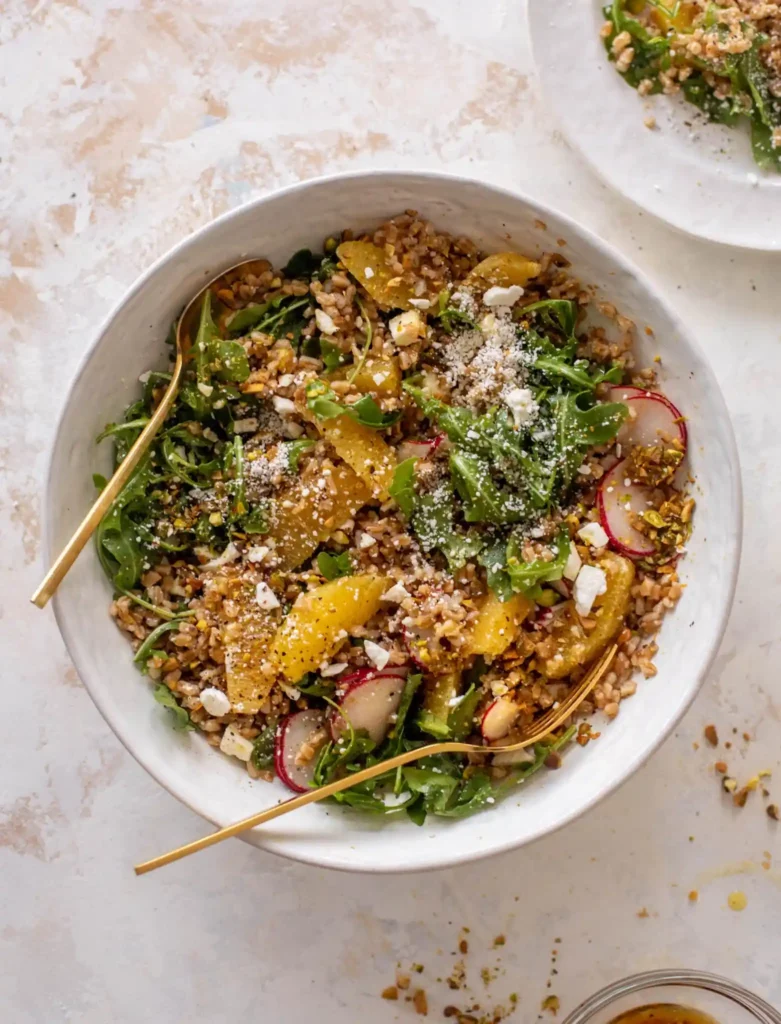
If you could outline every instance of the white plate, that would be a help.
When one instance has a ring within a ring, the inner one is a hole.
[[[206,280],[249,255],[265,256],[280,266],[297,248],[320,246],[322,239],[346,226],[369,227],[404,209],[415,208],[446,230],[474,238],[487,252],[513,248],[533,256],[556,249],[556,238],[567,238],[567,254],[580,277],[639,325],[653,327],[655,337],[638,330],[637,355],[642,366],[661,355],[664,389],[689,420],[691,466],[700,488],[695,528],[680,572],[688,588],[679,606],[665,620],[656,661],[658,677],[643,683],[596,744],[568,749],[563,770],[542,775],[495,808],[457,822],[430,818],[421,829],[405,819],[379,821],[335,806],[312,805],[243,837],[261,848],[312,864],[363,871],[411,870],[451,865],[523,845],[571,821],[625,780],[667,736],[696,694],[722,636],[733,593],[739,557],[741,506],[738,460],[728,414],[717,383],[700,348],[641,271],[612,248],[569,219],[525,197],[475,181],[436,173],[364,172],[307,182],[269,195],[222,216],[175,247],[139,279],[99,331],[70,388],[55,435],[45,500],[47,560],[63,546],[93,499],[92,472],[109,472],[110,446],[95,447],[94,438],[139,393],[138,374],[165,364],[165,338],[171,321]],[[70,654],[95,703],[131,753],[169,791],[206,818],[222,827],[290,796],[281,783],[253,782],[240,764],[209,747],[201,735],[175,732],[132,662],[130,646],[107,614],[112,592],[91,544],[81,555],[55,597],[55,613]],[[158,849],[138,849],[140,861],[187,837],[161,834]]]
[[[759,250],[781,250],[781,174],[760,170],[752,158],[747,124],[732,128],[707,122],[682,96],[642,97],[622,79],[608,59],[598,30],[604,21],[599,0],[527,0],[532,50],[546,100],[553,108],[569,140],[592,167],[613,189],[682,231],[717,242]],[[643,121],[653,115],[659,127],[649,130]]]

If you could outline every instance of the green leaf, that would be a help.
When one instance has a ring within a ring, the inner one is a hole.
[[[193,348],[198,382],[208,386],[213,377],[225,382],[240,382],[246,380],[250,372],[249,360],[246,352],[239,342],[222,339],[213,318],[211,308],[211,290],[207,289],[203,299],[199,327]]]
[[[478,555],[478,560],[486,569],[487,584],[500,600],[504,602],[508,601],[515,593],[507,568],[506,551],[506,542],[500,539],[495,541]]]
[[[536,302],[524,307],[520,311],[520,316],[525,317],[529,314],[534,313],[548,326],[561,332],[567,339],[574,336],[578,313],[578,304],[571,300],[548,299]]]
[[[316,441],[306,438],[302,438],[297,440],[281,442],[281,444],[286,457],[288,470],[292,473],[297,473],[301,456],[308,451],[312,450],[316,445]]]
[[[317,557],[317,563],[319,571],[328,581],[351,575],[353,571],[351,557],[348,551],[335,555],[323,550]]]
[[[436,311],[432,315],[440,321],[442,327],[448,334],[452,334],[458,328],[476,328],[475,321],[456,307],[449,304],[450,293],[447,289],[439,293]]]
[[[482,688],[472,684],[451,711],[448,717],[448,727],[452,739],[456,741],[464,741],[475,730],[474,715],[483,694]],[[483,672],[486,666],[483,662]]]
[[[430,711],[424,709],[419,712],[416,719],[416,724],[420,730],[430,735],[439,740],[450,739],[451,733],[448,724],[444,722],[436,715]]]
[[[734,101],[728,98],[718,98],[713,87],[709,85],[702,72],[695,72],[681,84],[682,89],[687,100],[704,112],[711,121],[731,126],[737,125],[741,115],[740,109],[736,109]]]
[[[396,719],[388,735],[385,746],[381,753],[384,758],[390,758],[401,752],[403,743],[406,724],[413,701],[423,681],[422,674],[416,673],[408,675],[396,715]]]
[[[287,264],[283,269],[284,274],[288,279],[301,278],[311,278],[319,269],[324,257],[320,254],[314,254],[309,248],[304,248],[297,251],[289,260]]]
[[[275,743],[277,727],[276,719],[268,720],[253,744],[253,748],[250,758],[253,765],[258,771],[267,771],[273,769],[275,756]]]
[[[366,395],[351,405],[342,405],[338,400],[336,395],[325,382],[318,380],[310,383],[307,387],[307,406],[318,419],[325,420],[346,414],[362,425],[375,429],[384,429],[394,424],[401,416],[401,411],[385,413],[370,395]]]
[[[171,723],[174,730],[179,731],[193,730],[195,727],[190,719],[188,712],[179,705],[170,689],[165,684],[161,683],[155,686],[153,693],[154,699],[168,710],[171,716]]]
[[[442,484],[434,490],[417,496],[412,517],[412,526],[424,550],[429,551],[443,547],[454,528],[454,511],[452,490],[446,484]]]
[[[93,485],[101,492],[106,486],[108,482],[107,478],[101,474],[94,473],[92,477],[93,481]]]
[[[138,665],[142,673],[146,674],[148,660],[153,656],[157,642],[161,636],[168,632],[179,628],[180,620],[176,619],[164,622],[153,630],[145,639],[139,647],[135,654],[133,659],[134,663]]]
[[[414,455],[400,463],[395,469],[393,479],[389,489],[389,494],[396,502],[401,510],[408,519],[412,516],[415,505],[416,494],[415,489],[415,466],[418,460]]]
[[[514,591],[529,595],[542,583],[561,579],[571,548],[570,538],[566,528],[561,528],[556,540],[551,546],[555,552],[554,558],[548,562],[538,558],[531,562],[525,562],[522,557],[521,544],[515,537],[511,537],[507,545],[507,571]]]
[[[594,446],[607,444],[615,438],[629,411],[624,403],[597,403],[586,409],[580,408],[576,395],[559,393],[552,400],[555,419],[555,434],[558,453],[559,471],[564,488],[569,487],[586,453]]]
[[[496,525],[504,525],[519,521],[524,516],[524,507],[518,496],[496,485],[492,478],[490,463],[475,455],[469,454],[456,448],[451,453],[449,462],[451,475],[455,486],[464,504],[464,514],[467,522],[481,522]]]
[[[332,372],[349,362],[349,356],[343,352],[339,346],[327,340],[325,337],[321,336],[319,340],[319,353],[320,357],[323,361],[326,371]]]

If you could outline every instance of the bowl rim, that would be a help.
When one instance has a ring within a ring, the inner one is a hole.
[[[376,168],[323,175],[281,187],[224,212],[174,244],[139,275],[103,319],[84,352],[66,388],[50,443],[43,496],[44,536],[43,554],[47,564],[51,564],[54,548],[54,512],[51,499],[56,444],[74,390],[109,326],[161,267],[186,250],[197,245],[216,228],[287,195],[340,181],[355,182],[387,179],[388,187],[405,181],[411,185],[420,180],[446,181],[493,192],[530,208],[543,219],[553,217],[595,249],[601,257],[641,282],[651,302],[663,309],[707,375],[722,408],[729,469],[733,482],[733,500],[724,506],[728,517],[728,545],[721,551],[731,568],[718,605],[718,614],[711,619],[711,638],[687,697],[672,720],[640,754],[622,764],[621,775],[577,808],[566,812],[558,822],[521,841],[511,836],[485,850],[477,845],[470,851],[435,857],[425,856],[389,869],[351,863],[348,842],[344,853],[324,858],[313,852],[281,850],[272,840],[267,846],[260,828],[239,836],[243,841],[267,852],[314,866],[379,874],[398,874],[439,869],[477,861],[529,845],[564,828],[616,791],[642,767],[666,740],[694,701],[716,656],[733,603],[741,557],[743,518],[742,484],[739,457],[732,424],[721,388],[702,347],[648,276],[623,253],[566,214],[518,190],[507,188],[478,178],[435,170]],[[127,751],[160,785],[192,811],[219,828],[234,822],[211,813],[196,801],[186,797],[159,766],[134,750],[133,731],[116,719],[93,688],[73,651],[71,632],[65,620],[60,593],[55,594],[52,601],[55,619],[69,654],[94,704]]]

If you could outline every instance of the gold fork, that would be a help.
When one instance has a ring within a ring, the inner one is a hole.
[[[572,690],[565,699],[534,720],[527,735],[520,741],[508,745],[493,747],[461,742],[438,742],[406,752],[326,785],[304,793],[136,866],[135,873],[141,875],[173,862],[307,805],[317,802],[398,767],[435,754],[456,753],[498,754],[519,751],[543,739],[568,719],[593,689],[607,670],[617,650],[617,646],[612,645],[587,674]]]
[[[244,268],[257,263],[257,258],[242,262],[223,271],[204,286],[190,301],[178,321],[175,338],[176,356],[170,382],[159,404],[148,422],[55,561],[30,599],[38,608],[44,608],[57,589],[91,536],[127,482],[164,422],[173,404],[180,387],[185,365],[190,355],[193,331],[200,312],[200,302],[207,289],[214,289],[223,278],[228,279]]]

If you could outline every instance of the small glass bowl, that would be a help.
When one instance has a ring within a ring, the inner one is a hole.
[[[730,980],[704,972],[684,969],[668,969],[640,973],[611,984],[587,999],[568,1016],[562,1024],[609,1024],[621,1014],[657,1003],[677,1004],[708,1014],[719,1024],[781,1024],[781,1014],[762,999]]]

